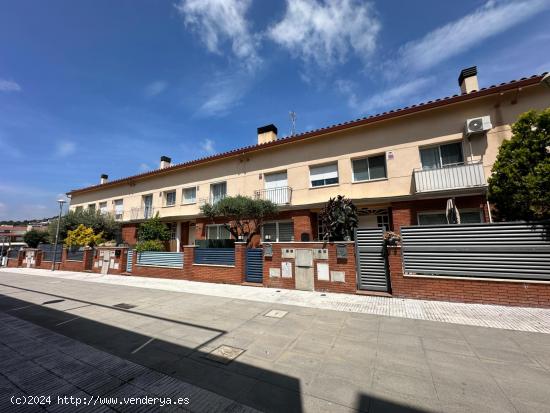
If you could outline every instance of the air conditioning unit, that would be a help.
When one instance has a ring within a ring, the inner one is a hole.
[[[467,119],[465,126],[465,133],[467,136],[478,133],[481,133],[491,129],[492,127],[490,116],[482,116],[482,117]]]

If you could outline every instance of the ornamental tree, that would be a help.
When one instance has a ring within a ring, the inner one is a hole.
[[[39,244],[43,243],[47,243],[49,239],[49,235],[47,231],[33,229],[28,231],[24,234],[23,240],[28,246],[32,248],[36,248]]]
[[[201,206],[201,212],[214,222],[216,218],[222,218],[227,222],[223,224],[237,240],[241,235],[245,242],[249,245],[254,235],[261,234],[261,229],[266,219],[271,218],[276,215],[278,208],[272,201],[260,199],[253,199],[249,197],[239,195],[234,197],[226,197],[213,204],[205,204]]]
[[[81,224],[74,230],[69,230],[65,239],[64,242],[68,247],[73,247],[92,246],[100,244],[103,240],[103,233],[95,234],[93,228],[87,227]]]
[[[330,198],[326,205],[319,214],[319,219],[322,227],[326,229],[324,236],[325,240],[338,241],[349,240],[353,239],[354,230],[358,225],[357,208],[350,199],[347,199],[343,196],[339,195],[335,198]]]
[[[77,229],[81,224],[88,228],[92,228],[95,234],[103,233],[103,238],[107,240],[120,239],[120,223],[114,220],[113,216],[109,214],[102,214],[98,211],[93,211],[85,209],[80,211],[72,210],[65,215],[61,217],[59,229],[59,239],[65,239],[68,235],[68,231]],[[57,218],[50,223],[48,229],[50,240],[55,240],[57,225]]]
[[[521,115],[512,127],[513,136],[510,140],[504,141],[499,150],[497,158],[492,169],[492,175],[488,180],[489,187],[488,200],[496,205],[496,219],[508,221],[521,220],[537,220],[550,219],[550,107],[540,112],[530,111]]]

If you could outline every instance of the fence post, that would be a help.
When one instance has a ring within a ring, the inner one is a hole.
[[[68,259],[67,253],[68,255],[68,251],[66,247],[62,246],[62,248],[61,261],[60,261],[58,269],[63,270],[65,267],[66,260]]]
[[[245,267],[246,257],[245,257],[247,245],[245,242],[235,242],[235,267],[237,274],[239,274],[241,283],[245,282]]]
[[[24,249],[20,249],[18,252],[17,261],[16,267],[21,267],[23,266],[23,262],[25,255],[25,251]]]
[[[35,251],[35,264],[34,268],[39,268],[41,264],[42,258],[43,253],[42,250],[38,249],[36,250]]]
[[[193,277],[193,269],[195,246],[193,245],[188,245],[183,247],[183,254],[184,254],[183,258],[184,262],[184,277],[187,279],[192,279]]]

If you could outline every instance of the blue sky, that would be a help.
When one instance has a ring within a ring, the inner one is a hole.
[[[65,191],[97,183],[102,172],[117,178],[156,168],[161,155],[170,155],[175,163],[255,143],[257,127],[272,122],[278,126],[280,136],[290,133],[289,110],[297,112],[297,132],[303,131],[458,92],[457,77],[460,69],[477,64],[481,87],[545,71],[550,68],[550,0],[480,1],[426,1],[290,0],[286,1],[248,0],[143,0],[15,1],[0,0],[0,151],[3,167],[0,176],[0,219],[38,218],[56,214],[56,198]]]

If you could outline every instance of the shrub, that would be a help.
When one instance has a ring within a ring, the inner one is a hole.
[[[100,244],[103,240],[103,233],[95,234],[93,229],[80,224],[75,230],[69,230],[67,236],[64,241],[67,246],[71,247],[92,246]]]
[[[168,241],[170,238],[170,233],[167,226],[161,222],[158,212],[155,216],[149,219],[140,225],[138,231],[138,240],[141,241],[153,241],[151,240]]]
[[[159,240],[145,240],[143,241],[138,241],[135,248],[137,252],[152,251],[165,251],[165,246],[163,242]]]
[[[319,214],[319,218],[323,227],[326,228],[326,232],[325,236],[332,241],[340,241],[353,239],[354,230],[358,225],[357,209],[350,199],[347,199],[343,196],[339,195],[335,198],[330,198],[326,205]]]

